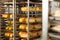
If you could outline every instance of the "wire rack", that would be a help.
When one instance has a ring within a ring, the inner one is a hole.
[[[35,10],[35,11],[31,11],[29,10],[30,8],[29,8],[31,5],[32,7],[42,7],[42,1],[41,1],[38,3],[38,2],[29,2],[29,0],[27,0],[26,2],[16,2],[16,0],[14,0],[9,2],[9,1],[5,2],[6,0],[2,4],[3,13],[0,14],[1,15],[1,18],[0,19],[1,19],[0,22],[1,25],[0,25],[1,27],[0,28],[1,28],[0,30],[2,30],[0,31],[1,32],[0,38],[1,37],[1,40],[12,40],[13,39],[13,40],[21,40],[21,37],[19,37],[18,33],[19,31],[22,31],[22,30],[18,29],[18,27],[20,24],[27,24],[28,27],[27,32],[28,33],[28,36],[26,40],[34,40],[35,39],[35,40],[40,40],[40,38],[42,36],[38,35],[37,37],[34,37],[30,39],[30,36],[29,36],[30,35],[29,32],[31,31],[29,30],[30,27],[29,26],[30,26],[30,24],[42,24],[42,22],[36,22],[36,23],[29,23],[29,19],[30,19],[30,17],[35,17],[36,18],[36,17],[42,17],[42,11],[37,11]],[[28,22],[27,23],[24,22],[23,23],[20,23],[18,22],[19,20],[18,20],[20,17],[27,17],[28,18]],[[7,37],[5,35],[6,32],[10,32],[13,33],[13,37],[12,38]],[[11,19],[10,16],[7,17],[7,18],[2,18],[2,14],[8,14],[9,16],[11,13],[13,16]],[[27,11],[25,11],[23,12],[23,11],[21,11],[21,9],[20,9],[23,5],[25,7],[27,6],[28,7]],[[13,29],[12,30],[5,30],[5,29],[7,26],[13,26]],[[11,24],[11,21],[10,24],[7,23],[8,22],[8,20],[12,20],[14,22]],[[39,29],[39,31],[42,30],[42,28]],[[18,23],[15,22],[17,21]],[[25,38],[22,38],[25,39]],[[2,20],[2,22],[1,21]],[[36,29],[37,30],[37,29]],[[4,31],[3,30],[4,30]],[[24,31],[24,30],[23,30]]]

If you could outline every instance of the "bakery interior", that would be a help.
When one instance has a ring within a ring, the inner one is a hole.
[[[0,40],[41,40],[42,38],[43,31],[42,33],[43,30],[42,23],[42,15],[43,17],[42,10],[42,0],[0,0]],[[59,0],[58,1],[56,0],[51,1],[53,0],[49,0],[49,4],[48,8],[49,6],[48,20],[48,30],[45,31],[48,31],[47,38],[47,40],[60,40],[60,35],[59,37],[60,33],[60,4]]]

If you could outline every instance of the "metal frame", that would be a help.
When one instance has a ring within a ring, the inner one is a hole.
[[[48,37],[48,8],[49,0],[44,0],[46,1],[42,0],[42,5],[43,3],[42,8],[43,8],[42,13],[42,40],[49,40],[47,39]]]
[[[43,10],[42,10],[42,39],[41,40],[49,40],[47,39],[48,38],[48,12],[49,12],[48,6],[49,7],[48,5],[49,5],[49,0],[46,0],[44,1],[44,0],[42,0],[43,3],[42,4],[43,5],[42,7],[43,7]],[[16,0],[13,0],[13,35],[14,37],[13,40],[16,40],[15,35],[16,34],[16,23],[15,22],[16,21],[15,18],[16,18]],[[27,26],[28,26],[27,32],[28,32],[28,37],[27,37],[27,40],[29,40],[29,38],[30,36],[29,36],[29,0],[27,0],[28,10],[27,11],[28,14],[27,15],[28,16],[28,23],[27,23]],[[53,0],[51,0],[52,2]],[[2,30],[0,29],[0,31]],[[1,20],[0,21],[1,21]],[[1,26],[1,25],[0,25]],[[1,27],[0,28],[1,28]]]
[[[12,0],[13,2],[13,40],[16,40],[16,36],[15,38],[16,34],[16,22],[15,24],[16,18],[16,0]],[[27,11],[28,15],[27,13],[28,19],[28,24],[27,22],[28,30],[27,28],[28,35],[27,40],[29,40],[29,36],[30,38],[29,33],[29,0],[27,0],[28,10]]]
[[[30,37],[29,34],[30,36],[29,31],[29,0],[27,0],[27,4],[28,8],[27,12],[28,14],[27,15],[28,19],[27,28],[28,26],[27,33],[28,35],[27,40],[29,40]]]
[[[15,21],[17,20],[15,20],[16,18],[15,14],[16,16],[16,0],[13,0],[13,36],[14,36],[13,40],[15,40],[15,37],[16,33],[15,35],[16,31],[16,25]]]
[[[1,8],[0,9],[0,34],[1,32]],[[0,2],[0,4],[0,8],[2,5]],[[0,40],[1,38],[1,33],[0,35]]]
[[[0,8],[0,40],[2,40],[1,36],[2,38],[1,33],[2,35],[1,28],[2,27],[1,24],[2,26],[1,21],[2,21],[1,17],[2,11],[4,9]],[[2,0],[0,0],[0,7],[4,6],[2,5],[4,1]]]

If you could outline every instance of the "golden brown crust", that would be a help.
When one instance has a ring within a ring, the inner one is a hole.
[[[41,22],[42,20],[42,18],[38,17],[34,19],[37,21],[35,22]]]
[[[8,14],[2,14],[3,19],[4,18],[7,18],[8,16]]]
[[[4,13],[3,15],[2,13],[2,18],[13,18],[13,15],[11,14]]]
[[[34,21],[35,23],[35,18],[34,17],[30,17],[29,20],[29,22],[33,23]],[[28,22],[28,18],[27,17],[26,22]]]
[[[14,36],[13,35],[13,33],[9,32],[7,32],[6,31],[5,36],[10,37]]]
[[[19,27],[19,29],[24,29],[22,30],[26,29],[27,25],[25,24],[21,24]]]
[[[6,30],[12,30],[14,28],[12,26],[8,26],[7,25]]]
[[[20,19],[19,17],[19,22],[26,22],[26,18],[25,17],[21,17]]]
[[[19,32],[19,36],[22,37],[27,37],[27,35],[28,37],[27,32]]]

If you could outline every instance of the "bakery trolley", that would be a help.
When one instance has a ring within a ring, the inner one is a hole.
[[[40,40],[41,39],[42,31],[42,0],[3,0],[1,6],[2,4],[1,9],[2,7],[1,11],[2,9],[2,13],[0,13],[0,25],[1,23],[0,27],[1,25],[0,29],[0,33],[1,33],[0,37],[1,39],[0,40]]]

